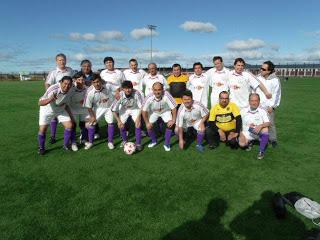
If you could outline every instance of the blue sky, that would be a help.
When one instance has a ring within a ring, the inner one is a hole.
[[[195,61],[199,61],[208,66],[212,65],[211,60],[214,55],[221,55],[227,64],[231,64],[236,57],[243,57],[248,63],[259,64],[266,60],[271,60],[277,63],[320,63],[320,20],[319,15],[320,1],[218,1],[76,1],[43,1],[37,0],[22,1],[12,0],[1,3],[0,28],[0,72],[23,71],[40,71],[49,70],[55,67],[54,56],[61,51],[67,55],[69,65],[75,69],[79,69],[79,62],[85,58],[92,60],[94,69],[98,69],[104,67],[102,61],[105,56],[114,56],[117,67],[126,67],[129,59],[133,57],[137,58],[141,66],[145,67],[150,60],[150,32],[144,29],[149,23],[157,26],[156,32],[153,38],[153,59],[160,66],[170,66],[176,62],[180,63],[185,67],[190,67]]]

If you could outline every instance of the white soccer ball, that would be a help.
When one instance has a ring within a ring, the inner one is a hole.
[[[125,143],[123,148],[125,153],[129,155],[131,155],[135,152],[136,148],[136,145],[134,143],[130,142],[127,142]]]

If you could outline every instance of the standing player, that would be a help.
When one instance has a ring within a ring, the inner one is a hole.
[[[84,59],[86,60],[82,60],[80,66],[81,66],[81,70],[80,72],[84,74],[85,85],[87,86],[91,86],[92,79],[93,73],[92,68],[92,64],[90,60]]]
[[[148,134],[152,142],[147,146],[150,148],[154,147],[157,143],[156,136],[153,127],[154,123],[160,118],[166,123],[165,141],[164,146],[165,151],[171,151],[170,145],[170,141],[172,130],[174,129],[174,125],[176,120],[176,104],[173,98],[168,92],[164,91],[163,85],[159,82],[155,82],[152,87],[153,93],[147,96],[144,102],[142,109],[142,115],[144,119],[148,132]]]
[[[138,69],[138,63],[136,59],[130,59],[129,61],[129,65],[130,69],[127,69],[123,71],[123,72],[125,79],[131,81],[133,85],[133,88],[137,90],[141,93],[143,92],[143,85],[142,87],[143,80],[144,76],[145,78],[146,72],[142,69]]]
[[[178,109],[182,102],[182,94],[185,90],[186,92],[186,84],[188,81],[188,76],[184,74],[181,73],[181,65],[176,63],[172,65],[172,75],[169,76],[167,80],[167,82],[169,86],[169,91],[170,93],[174,98],[178,106]]]
[[[221,56],[214,56],[213,58],[214,68],[209,69],[206,73],[208,75],[209,79],[209,84],[212,89],[211,94],[211,107],[215,106],[219,101],[219,96],[220,92],[224,91],[228,91],[228,75],[230,70],[228,68],[224,67],[223,60]]]
[[[114,149],[113,139],[114,133],[113,115],[111,109],[112,104],[114,100],[114,97],[110,85],[105,84],[101,78],[98,74],[93,74],[93,78],[92,85],[87,91],[84,101],[84,107],[86,107],[89,113],[89,117],[88,115],[87,118],[86,126],[88,130],[88,138],[89,142],[86,144],[85,148],[86,150],[90,149],[93,145],[94,136],[95,128],[96,123],[103,117],[104,117],[108,125],[107,132],[108,137],[108,141],[107,145],[109,149]]]
[[[250,141],[256,140],[260,140],[259,152],[256,159],[263,159],[265,150],[268,143],[269,136],[268,129],[270,125],[270,121],[268,117],[267,112],[263,109],[259,107],[260,103],[260,99],[259,94],[251,93],[249,97],[249,107],[241,110],[241,114],[243,121],[242,132],[240,133],[239,144],[242,147],[248,146],[250,150],[251,148]]]
[[[213,149],[219,146],[220,141],[225,142],[228,147],[229,145],[231,149],[236,149],[238,146],[237,141],[242,125],[242,121],[239,108],[238,109],[237,105],[229,101],[229,93],[226,91],[222,91],[219,95],[219,103],[212,107],[210,111],[208,126],[206,130],[207,139],[209,144],[209,148]]]
[[[177,124],[179,140],[179,145],[180,149],[184,149],[184,145],[185,143],[183,135],[184,131],[185,133],[190,127],[197,131],[197,142],[196,149],[201,152],[203,152],[204,148],[202,144],[205,134],[205,121],[207,120],[209,113],[208,109],[198,102],[193,100],[192,91],[186,91],[182,93],[182,101],[183,103],[179,109],[177,116]]]
[[[83,103],[85,95],[87,90],[87,86],[85,84],[85,76],[82,72],[78,72],[73,76],[74,86],[70,91],[70,108],[74,118],[77,121],[79,118],[79,125],[81,130],[81,134],[80,143],[84,142],[88,140],[88,134],[87,130],[85,126],[86,116],[87,118],[88,113],[87,109],[83,107]],[[76,141],[76,123],[75,121],[74,123],[73,130],[71,137],[71,143],[72,143],[71,147],[73,151],[77,151],[78,149]]]
[[[48,88],[43,96],[39,100],[40,111],[39,112],[39,131],[38,133],[39,151],[40,156],[45,154],[45,147],[46,131],[50,123],[53,118],[57,118],[61,122],[65,129],[64,132],[64,149],[69,151],[69,143],[71,135],[72,129],[72,125],[73,117],[68,105],[69,99],[69,91],[72,86],[72,78],[68,76],[64,76],[58,83],[54,84]]]
[[[100,75],[103,81],[104,80],[107,86],[108,84],[111,88],[113,95],[115,96],[117,92],[119,92],[121,87],[121,83],[125,80],[125,78],[123,74],[120,70],[114,68],[114,59],[111,57],[105,57],[104,59],[104,63],[106,67],[106,69],[101,72]]]
[[[259,74],[258,78],[266,87],[268,91],[272,94],[272,98],[271,99],[267,99],[260,89],[257,89],[257,93],[258,93],[261,99],[260,103],[262,108],[266,110],[268,112],[271,125],[270,124],[269,131],[269,139],[273,147],[277,147],[277,138],[275,122],[275,112],[276,108],[280,105],[281,95],[281,87],[280,82],[278,78],[275,74],[275,66],[271,61],[267,61],[262,64],[261,69],[260,76]]]
[[[206,107],[208,107],[209,84],[209,80],[207,75],[203,72],[203,65],[199,62],[197,62],[193,64],[193,66],[194,74],[191,75],[187,84],[187,88],[191,91],[193,95],[193,99],[199,102],[205,106]]]
[[[123,142],[123,146],[128,140],[127,133],[125,127],[127,120],[131,117],[135,124],[136,148],[140,151],[142,150],[141,139],[141,110],[143,102],[143,98],[141,93],[137,89],[133,89],[133,85],[131,81],[126,80],[122,84],[122,90],[120,93],[120,99],[115,101],[113,104],[112,109],[115,118],[116,118],[120,132]]]
[[[234,70],[229,73],[228,81],[230,92],[230,101],[234,102],[240,109],[240,110],[248,107],[248,98],[251,92],[257,90],[258,86],[269,100],[272,96],[265,87],[252,73],[244,71],[245,61],[241,58],[237,58],[234,62]]]
[[[145,96],[148,96],[151,92],[152,94],[152,87],[155,82],[157,82],[161,83],[164,87],[165,90],[169,88],[169,87],[166,80],[164,76],[158,73],[157,65],[155,63],[151,63],[149,64],[148,65],[148,73],[144,78],[142,83],[145,88]]]
[[[56,62],[56,66],[57,66],[55,70],[49,72],[45,82],[45,87],[47,90],[50,86],[55,84],[59,82],[64,76],[68,76],[72,77],[74,73],[74,72],[70,67],[66,67],[67,59],[66,60],[66,55],[62,53],[58,53],[55,58]],[[56,118],[53,118],[50,124],[51,132],[50,143],[53,144],[56,142],[56,133],[58,121]]]

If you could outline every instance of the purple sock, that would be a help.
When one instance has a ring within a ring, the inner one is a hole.
[[[82,138],[81,136],[82,140],[88,140],[88,132],[87,128],[83,127],[81,130],[81,134]]]
[[[166,146],[170,146],[170,142],[172,131],[171,129],[167,128],[165,134],[165,144]]]
[[[136,128],[135,131],[136,141],[136,145],[141,145],[141,128]]]
[[[152,143],[156,143],[157,141],[155,133],[153,129],[149,129],[151,130],[148,130],[148,134],[151,139]]]
[[[89,126],[88,131],[88,137],[89,143],[93,143],[95,131],[95,126],[91,125],[93,126]]]
[[[267,133],[261,133],[260,136],[260,147],[259,145],[260,152],[264,152],[266,147],[268,143],[269,138],[269,134]]]
[[[45,148],[45,141],[46,135],[42,133],[38,133],[38,138],[39,148],[44,150]]]
[[[72,133],[72,129],[66,128],[64,131],[64,146],[68,146]]]
[[[123,128],[121,128],[120,131],[121,136],[123,141],[126,142],[127,142],[127,138],[126,129],[125,127]]]
[[[197,143],[198,145],[202,145],[203,140],[205,135],[203,132],[198,132],[197,137]]]
[[[56,136],[57,126],[58,122],[56,118],[52,120],[50,124],[51,133],[51,137],[55,138]]]
[[[71,138],[71,144],[76,144],[76,128],[73,128],[72,131],[71,136],[70,140]]]
[[[113,143],[114,129],[114,125],[112,124],[108,124],[108,131],[107,129],[108,133],[108,142],[109,142]]]

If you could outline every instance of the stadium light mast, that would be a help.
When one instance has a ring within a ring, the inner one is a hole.
[[[150,62],[152,62],[153,57],[152,53],[153,55],[153,48],[152,43],[153,33],[152,35],[153,31],[154,30],[158,27],[154,25],[147,25],[147,26],[150,31],[150,44],[151,42],[150,57],[151,57],[150,60],[151,58]]]

